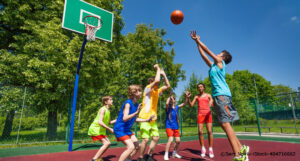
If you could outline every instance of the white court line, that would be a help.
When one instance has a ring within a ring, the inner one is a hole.
[[[214,161],[212,160],[211,159],[206,157],[204,158],[203,159],[200,155],[192,154],[194,153],[189,153],[184,151],[180,151],[180,153],[188,153],[186,154],[191,155],[198,158],[206,160],[209,160]],[[163,144],[157,144],[157,146],[159,146],[166,147],[164,146],[163,145]],[[165,145],[166,144],[164,144],[164,145]],[[178,152],[179,152],[179,151],[178,150]]]

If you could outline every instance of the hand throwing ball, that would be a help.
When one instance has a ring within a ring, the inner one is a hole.
[[[179,10],[174,10],[176,11],[173,11],[171,15],[171,19],[172,23],[177,25],[181,23],[183,21],[184,17],[183,12]]]

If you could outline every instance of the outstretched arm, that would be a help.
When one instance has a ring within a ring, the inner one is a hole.
[[[115,120],[111,120],[110,123],[111,124],[115,124],[116,122],[116,118]]]
[[[157,65],[159,64],[155,64],[154,67],[156,70],[156,75],[154,81],[150,84],[151,86],[151,90],[152,88],[155,84],[160,82],[160,76],[161,70],[159,66]]]
[[[192,39],[196,42],[199,52],[202,58],[209,67],[211,67],[212,63],[207,56],[201,46],[200,37],[199,35],[196,35],[196,31],[191,31],[191,34],[190,35]]]
[[[131,114],[129,114],[130,104],[128,103],[127,102],[124,108],[123,115],[123,121],[126,122],[137,115],[138,115],[141,109],[142,105],[140,104],[136,112],[135,112]]]
[[[162,70],[161,69],[161,74],[164,78],[165,85],[163,86],[162,87],[162,92],[163,92],[169,88],[170,88],[170,85],[167,77],[164,71]]]
[[[195,96],[192,102],[191,102],[190,98],[189,101],[188,99],[190,107],[194,107],[194,105],[196,101],[197,96]]]
[[[190,96],[188,91],[186,91],[185,94],[185,98],[184,103],[183,103],[177,106],[180,108],[184,107],[188,102],[190,98],[188,97]]]
[[[196,35],[196,31],[191,31],[191,35],[190,33],[192,39],[197,43],[198,48],[201,55],[201,56],[207,64],[209,67],[213,64],[212,63],[204,53],[203,51],[204,51],[212,58],[213,58],[214,61],[221,70],[223,66],[223,62],[222,64],[223,59],[220,57],[216,55],[210,50],[208,48],[201,40],[200,42],[200,36],[198,35]]]

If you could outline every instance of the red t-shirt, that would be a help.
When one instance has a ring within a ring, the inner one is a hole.
[[[206,94],[207,95],[200,97],[201,96],[197,96],[198,108],[198,115],[201,114],[206,114],[210,112],[209,100],[210,102],[208,95]]]

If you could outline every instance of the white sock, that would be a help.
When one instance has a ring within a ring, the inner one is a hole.
[[[212,147],[209,147],[209,150],[212,151],[213,150]]]
[[[202,147],[203,151],[205,148],[203,145]]]
[[[164,155],[167,156],[168,156],[169,153],[167,152],[166,151]]]
[[[173,150],[173,153],[177,153],[177,151],[175,150]]]

